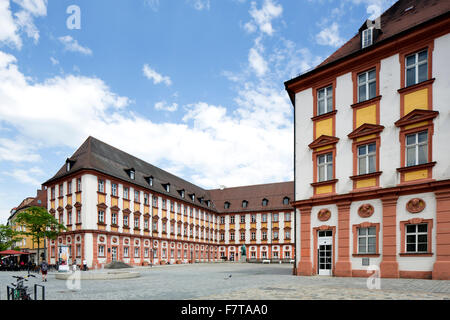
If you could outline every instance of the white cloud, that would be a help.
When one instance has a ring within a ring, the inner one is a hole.
[[[210,8],[210,0],[188,0],[188,1],[194,8],[195,9],[199,11],[204,10],[209,10]]]
[[[397,0],[350,0],[354,3],[358,5],[362,3],[366,5],[366,11],[368,15],[368,19],[373,20],[374,20],[380,16],[384,11],[394,4]]]
[[[23,169],[15,169],[10,172],[8,171],[3,172],[3,175],[12,177],[14,180],[18,182],[23,184],[30,185],[38,187],[41,186],[42,182],[41,180],[44,173],[42,170],[36,167],[34,167],[27,170]]]
[[[74,52],[78,52],[85,55],[92,55],[92,50],[87,47],[84,47],[79,44],[77,40],[72,38],[72,37],[68,35],[66,36],[62,36],[57,39],[64,45],[64,49],[68,51]]]
[[[33,38],[35,43],[37,43],[39,39],[39,32],[34,23],[34,18],[44,16],[47,14],[47,0],[12,0],[22,8],[13,14],[10,7],[10,0],[0,0],[0,44],[5,44],[20,50],[22,46],[22,40],[20,37],[20,32],[23,31],[28,37]]]
[[[316,36],[316,42],[321,45],[326,45],[330,46],[337,47],[341,46],[344,42],[344,39],[341,38],[339,34],[339,25],[335,22],[329,27],[327,27],[320,31]]]
[[[170,105],[167,104],[166,101],[162,101],[155,103],[155,106],[154,106],[156,110],[161,110],[165,111],[172,112],[176,111],[178,109],[178,105],[177,103],[173,103]]]
[[[244,25],[244,28],[247,32],[252,33],[256,31],[259,28],[260,31],[268,35],[272,35],[274,31],[272,24],[272,20],[281,16],[283,9],[282,5],[277,4],[271,0],[264,0],[261,9],[257,9],[255,1],[251,2],[251,8],[249,12],[252,18],[252,20],[248,22]]]
[[[145,64],[143,67],[143,72],[144,76],[153,81],[154,84],[158,84],[162,82],[169,86],[172,84],[170,77],[166,76],[164,76],[160,74],[151,68],[150,68],[148,64]]]
[[[275,89],[249,83],[239,92],[236,101],[237,109],[230,113],[226,107],[211,104],[201,101],[186,106],[182,123],[165,122],[157,123],[145,117],[136,115],[129,109],[130,99],[113,94],[101,79],[70,75],[50,78],[42,82],[32,82],[18,69],[15,57],[0,51],[0,118],[17,132],[17,136],[31,145],[51,147],[66,146],[75,149],[90,135],[102,140],[153,164],[165,168],[175,168],[184,174],[183,178],[206,187],[213,188],[222,184],[229,186],[293,179],[291,165],[293,136],[292,109],[284,89]],[[48,171],[43,180],[55,173]],[[19,172],[15,175],[25,177],[25,172]]]
[[[4,138],[0,138],[0,161],[25,162],[35,162],[40,160],[41,158],[32,145],[30,145],[23,141],[16,141],[9,139]]]
[[[52,57],[50,57],[50,59],[52,63],[52,65],[56,65],[60,63],[59,62],[56,58]]]
[[[256,48],[251,48],[249,52],[248,59],[250,66],[258,76],[262,76],[267,72],[268,68],[267,62],[265,61],[263,57],[260,53]]]
[[[145,0],[144,3],[149,6],[152,10],[156,12],[157,10],[158,12],[159,6],[159,0]]]

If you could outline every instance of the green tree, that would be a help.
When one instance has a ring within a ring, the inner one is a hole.
[[[21,212],[17,216],[15,220],[16,224],[22,225],[26,227],[26,231],[21,231],[20,234],[31,236],[34,243],[37,243],[38,255],[38,259],[40,259],[40,241],[46,238],[51,239],[55,239],[59,233],[66,229],[63,225],[59,223],[54,216],[49,213],[46,209],[42,207],[33,206]]]
[[[0,251],[6,250],[12,246],[15,242],[20,240],[23,239],[19,236],[19,232],[13,230],[11,226],[5,225],[0,225]]]

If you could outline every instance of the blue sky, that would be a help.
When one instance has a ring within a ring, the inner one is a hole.
[[[293,180],[293,110],[282,83],[314,67],[354,35],[367,17],[375,18],[392,4],[393,0],[260,0],[116,0],[0,0],[0,223],[5,223],[11,209],[19,204],[25,197],[34,196],[41,183],[52,177],[70,155],[91,135],[205,188],[212,188]],[[67,8],[74,5],[79,9],[79,29],[68,28],[67,20],[75,16]]]

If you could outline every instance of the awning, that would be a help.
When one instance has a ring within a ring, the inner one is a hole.
[[[19,251],[13,250],[3,250],[5,251],[0,251],[0,255],[16,255],[29,254],[31,253]]]

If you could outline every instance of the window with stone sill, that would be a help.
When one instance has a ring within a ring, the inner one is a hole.
[[[415,133],[406,135],[405,140],[406,138],[406,145],[405,143],[406,148],[405,153],[406,151],[406,166],[412,166],[427,163],[428,161],[428,130]]]
[[[406,82],[406,86],[410,86],[428,80],[428,50],[426,49],[419,52],[409,55],[405,57],[405,70],[406,74],[405,76]]]

